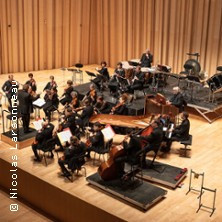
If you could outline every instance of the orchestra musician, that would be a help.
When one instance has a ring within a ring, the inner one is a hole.
[[[37,87],[35,79],[32,77],[34,77],[32,73],[29,73],[28,76],[29,78],[28,82],[27,80],[25,84],[29,85],[31,88],[33,95],[36,94]]]
[[[93,128],[93,132],[91,136],[90,135],[88,142],[89,140],[88,144],[89,142],[89,147],[87,149],[87,153],[86,157],[89,158],[90,158],[90,152],[92,151],[97,152],[102,149],[104,148],[104,137],[102,131],[101,133],[102,126],[99,122],[95,122],[97,123],[94,123]]]
[[[98,113],[106,114],[110,113],[110,108],[109,104],[105,101],[103,96],[98,96],[97,99],[97,101],[95,105],[94,104],[94,109],[95,113],[100,114]]]
[[[113,107],[112,108],[110,114],[119,115],[127,115],[128,111],[127,106],[126,108],[126,103],[128,99],[128,95],[126,94],[122,94],[120,98],[118,103]]]
[[[46,85],[43,90],[43,91],[50,90],[53,88],[57,88],[57,84],[55,80],[54,81],[54,76],[51,75],[49,78],[50,78],[50,80]]]
[[[64,149],[64,156],[60,157],[58,161],[58,163],[60,167],[62,172],[62,176],[68,177],[71,176],[71,175],[65,165],[68,165],[68,168],[77,169],[78,169],[79,165],[83,164],[81,163],[79,163],[78,157],[84,154],[85,152],[85,144],[79,140],[76,136],[72,136],[70,139],[70,145]]]
[[[92,105],[94,105],[96,103],[97,95],[97,94],[94,84],[90,84],[90,89],[87,93],[83,99],[84,102],[87,98],[89,100]]]
[[[80,101],[79,103],[78,93],[76,91],[72,91],[71,94],[72,100],[69,105],[71,108],[75,110],[76,109],[80,107]]]
[[[12,104],[11,100],[12,96],[16,93],[14,92],[13,91],[13,87],[16,87],[14,86],[16,83],[15,79],[14,81],[14,77],[11,73],[9,76],[8,74],[8,80],[3,84],[2,89],[6,96],[8,100],[10,107]],[[17,86],[16,86],[17,88],[19,87]]]
[[[149,49],[148,48],[144,54],[143,52],[141,59],[140,58],[141,66],[142,67],[146,67],[150,68],[153,61],[153,55],[151,54]]]
[[[47,89],[46,92],[45,96],[44,97],[45,102],[46,102],[43,107],[43,112],[44,110],[45,115],[49,120],[50,122],[51,120],[51,113],[56,110],[57,110],[59,105],[59,101],[58,97],[57,90],[56,88],[51,88],[51,90]]]
[[[170,99],[170,100],[166,102],[169,104],[171,104],[177,107],[178,108],[180,113],[184,110],[184,108],[186,105],[187,104],[181,92],[180,93],[180,88],[178,87],[174,87],[173,90],[173,95]]]
[[[98,70],[99,75],[97,75],[97,77],[93,80],[92,81],[97,87],[100,90],[98,91],[102,91],[104,87],[103,83],[106,82],[108,82],[110,78],[109,73],[107,67],[107,63],[104,61],[102,61],[101,64],[101,68],[96,68],[97,72]]]
[[[48,140],[52,138],[53,131],[54,127],[54,125],[48,122],[50,121],[46,120],[42,123],[42,129],[40,129],[37,133],[35,138],[35,142],[32,145],[32,149],[34,153],[35,157],[34,161],[41,162],[41,159],[37,151],[46,149],[45,145],[47,141]],[[50,158],[53,158],[54,156],[53,152],[51,150],[51,154]]]
[[[60,102],[64,107],[68,102],[68,104],[72,101],[71,92],[74,91],[73,84],[74,83],[70,80],[68,80],[67,83],[67,85],[65,89],[64,88],[64,92],[62,96],[63,97],[60,101]]]
[[[75,135],[77,133],[76,120],[76,115],[73,111],[71,107],[67,107],[65,110],[65,113],[63,117],[61,117],[60,122],[55,134],[56,134],[55,140],[57,145],[60,147],[54,151],[58,152],[63,151],[64,151],[64,148],[59,139],[57,135],[57,132],[62,132],[64,129],[69,128],[72,134]]]
[[[19,111],[22,117],[23,127],[24,133],[26,133],[30,132],[29,129],[30,119],[30,115],[33,111],[33,106],[32,104],[33,98],[30,93],[31,93],[31,87],[30,89],[29,85],[25,84],[24,86],[23,84],[23,88],[22,90],[18,90],[18,97],[19,107]]]

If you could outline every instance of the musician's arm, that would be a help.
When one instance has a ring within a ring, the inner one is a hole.
[[[2,87],[3,92],[6,92],[6,82],[5,82]]]

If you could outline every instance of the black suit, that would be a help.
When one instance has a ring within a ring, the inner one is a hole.
[[[34,83],[30,80],[28,80],[28,82],[27,80],[25,84],[29,85],[34,93],[35,91],[36,93],[37,87],[35,83],[33,84]]]
[[[85,107],[82,112],[79,119],[78,118],[77,122],[80,127],[82,127],[86,126],[89,122],[90,117],[93,115],[94,111],[93,105],[92,107],[91,105],[86,107]]]
[[[73,113],[69,116],[65,117],[65,123],[62,124],[62,128],[64,129],[66,128],[70,128],[70,132],[71,131],[73,135],[75,135],[76,129],[76,121],[75,123],[76,119],[76,114]]]
[[[60,102],[63,106],[64,105],[67,103],[69,104],[72,100],[72,98],[71,94],[73,90],[74,92],[74,88],[71,86],[67,89],[66,89],[65,93],[62,95],[65,96]]]
[[[55,111],[58,107],[59,103],[58,95],[56,94],[53,95],[51,100],[48,95],[47,93],[44,97],[45,102],[46,102],[43,107],[43,112],[44,110],[45,114],[49,119],[50,121],[51,117],[51,112]]]
[[[190,123],[189,119],[184,119],[186,120],[183,120],[181,124],[175,128],[175,130],[173,132],[171,140],[176,140],[176,141],[180,140],[178,141],[188,140],[189,138]]]
[[[141,67],[151,67],[151,63],[153,62],[153,55],[149,54],[151,53],[148,54],[144,53],[141,58]]]
[[[91,143],[91,146],[87,149],[88,153],[87,155],[90,156],[90,153],[91,151],[98,152],[104,148],[104,136],[101,131],[97,131],[95,135],[90,137],[89,139]]]
[[[39,132],[38,132],[36,136],[36,141],[39,143],[32,145],[32,149],[36,158],[39,160],[40,160],[40,158],[37,151],[38,149],[43,150],[46,148],[45,145],[47,141],[48,140],[52,138],[52,134],[54,127],[54,125],[52,124],[48,124],[46,127]],[[52,152],[51,151],[51,156],[53,156]]]
[[[113,114],[118,115],[127,115],[128,114],[128,110],[126,106],[126,104],[122,104],[124,105],[120,106],[116,109],[115,110]]]
[[[33,111],[32,99],[31,95],[27,92],[23,90],[19,90],[18,93],[19,110],[22,117],[24,133],[27,133],[29,129],[30,119],[30,115]]]
[[[178,109],[179,107],[179,112],[182,112],[186,103],[182,94],[180,92],[176,94],[174,94],[170,100],[171,104],[177,107]]]

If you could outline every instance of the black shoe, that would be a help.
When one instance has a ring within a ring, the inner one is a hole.
[[[39,158],[34,158],[34,161],[37,162],[41,162],[41,159]]]
[[[64,150],[65,149],[61,147],[57,149],[55,149],[55,152],[63,152]]]
[[[61,175],[61,176],[66,177],[70,177],[72,175],[68,172],[63,172]]]

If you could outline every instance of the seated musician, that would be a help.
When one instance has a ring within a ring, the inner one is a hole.
[[[50,78],[49,76],[50,80],[46,85],[43,90],[43,91],[50,90],[53,88],[57,88],[57,84],[54,79],[54,76],[50,76]]]
[[[90,84],[90,89],[87,93],[84,99],[83,99],[84,101],[86,97],[90,102],[92,105],[96,103],[97,95],[97,94],[94,84]]]
[[[172,136],[167,141],[166,146],[163,151],[168,152],[170,151],[171,147],[173,141],[184,141],[189,139],[189,134],[190,126],[189,115],[186,111],[182,112],[181,117],[182,121],[181,124],[174,129],[169,130],[172,131]]]
[[[117,104],[111,109],[111,113],[109,114],[120,115],[127,115],[128,111],[127,106],[126,108],[126,103],[128,99],[128,95],[126,94],[122,94],[122,95],[119,100]]]
[[[153,61],[153,55],[151,54],[149,49],[148,48],[144,54],[143,52],[141,59],[140,58],[141,63],[141,67],[146,67],[150,68]]]
[[[102,61],[101,64],[101,68],[96,68],[96,70],[101,74],[96,76],[98,77],[96,77],[93,81],[92,79],[93,84],[94,82],[95,84],[99,90],[103,90],[104,85],[103,84],[104,82],[108,82],[110,78],[108,70],[106,66],[107,66],[107,63],[104,61]]]
[[[147,143],[143,149],[143,154],[144,152],[142,165],[145,167],[146,167],[146,154],[151,151],[157,152],[160,147],[161,143],[163,139],[163,131],[162,124],[158,121],[153,121],[151,125],[153,129],[152,133],[150,135],[146,136],[141,136],[139,135],[137,136],[140,141],[142,140]]]
[[[79,117],[76,122],[78,126],[79,126],[82,130],[84,126],[85,127],[89,122],[90,117],[92,116],[94,112],[94,108],[93,107],[88,99],[87,98],[84,102],[85,106],[82,111],[82,112],[79,116]]]
[[[89,138],[89,147],[87,149],[87,155],[86,155],[89,159],[90,157],[90,152],[92,151],[97,152],[102,149],[104,148],[104,137],[102,132],[101,131],[102,125],[98,122],[96,122],[93,126],[93,133]]]
[[[29,79],[28,82],[27,80],[25,84],[29,85],[31,88],[33,94],[35,94],[37,90],[37,85],[35,79],[33,78],[33,74],[31,73],[28,74]]]
[[[186,102],[181,92],[180,93],[180,88],[178,87],[174,87],[173,90],[173,95],[168,102],[168,104],[171,104],[175,106],[179,109],[179,112],[182,112],[184,109],[185,104],[186,106]]]
[[[69,107],[65,109],[65,113],[64,117],[60,120],[61,124],[60,122],[58,129],[57,128],[57,132],[60,132],[67,128],[69,128],[72,134],[75,135],[77,133],[76,120],[76,114],[74,113],[73,112],[71,107]],[[64,148],[59,139],[57,135],[56,136],[56,143],[59,147],[60,148],[56,149],[56,152],[59,152],[64,150]]]
[[[57,90],[56,88],[52,88],[51,90],[46,90],[46,93],[44,97],[45,102],[46,102],[43,107],[43,112],[44,110],[45,115],[49,120],[50,122],[51,120],[51,113],[57,109],[58,109],[59,101],[58,97]]]
[[[98,114],[103,113],[101,114],[106,114],[110,113],[110,108],[109,104],[105,101],[103,96],[99,96],[97,99],[97,101],[95,105],[94,106],[94,111]]]
[[[70,102],[69,106],[75,110],[75,109],[79,108],[80,104],[78,96],[78,93],[76,91],[72,91],[74,92],[71,92],[72,101]]]
[[[68,167],[68,168],[72,168],[72,170],[78,169],[79,167],[82,163],[79,163],[78,158],[79,156],[84,154],[85,152],[85,144],[80,141],[77,137],[73,136],[70,139],[70,146],[66,147],[64,151],[64,156],[60,157],[58,161],[59,166],[61,167],[62,175],[63,176],[67,177],[71,176],[71,175],[68,170],[65,166],[67,163]]]
[[[64,88],[64,92],[62,96],[63,97],[60,101],[60,102],[64,107],[68,102],[68,104],[72,101],[71,92],[74,91],[73,86],[73,82],[70,80],[68,80],[67,83],[67,85],[65,89]]]
[[[11,73],[9,76],[8,74],[8,80],[3,84],[2,89],[5,94],[6,98],[7,97],[10,107],[12,104],[11,100],[12,96],[16,93],[14,92],[13,91],[14,86],[12,86],[16,84],[16,83],[14,79],[14,77]],[[18,89],[18,86],[17,87]]]
[[[48,122],[50,121],[47,120],[45,121],[44,121],[42,125],[42,129],[38,131],[35,138],[35,142],[32,145],[32,149],[34,153],[35,157],[34,161],[41,162],[41,159],[38,153],[38,150],[44,150],[46,148],[45,145],[47,141],[48,140],[52,138],[53,128],[54,130],[54,125]],[[51,150],[51,154],[50,158],[53,158],[54,156]]]
[[[143,87],[144,79],[144,74],[145,73],[141,72],[141,66],[138,65],[135,70],[134,72],[133,85],[133,90],[141,89]]]

